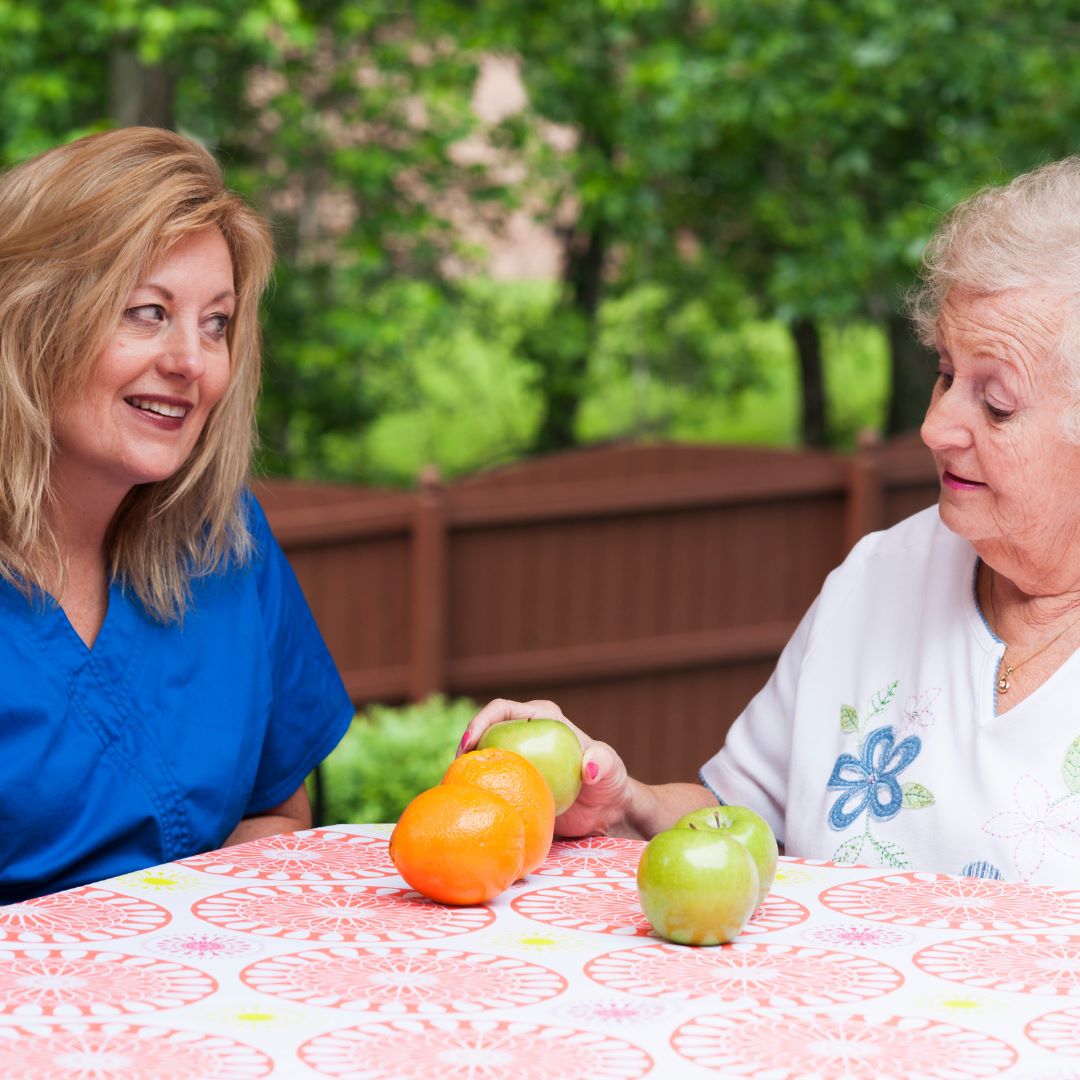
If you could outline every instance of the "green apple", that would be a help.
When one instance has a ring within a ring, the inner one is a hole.
[[[561,722],[552,719],[533,718],[498,722],[488,728],[478,741],[477,748],[497,747],[515,751],[528,759],[543,775],[554,796],[557,816],[567,810],[575,802],[581,787],[582,749],[576,736],[571,729]]]
[[[717,830],[743,844],[754,859],[759,876],[759,904],[766,898],[775,878],[778,858],[778,846],[771,827],[760,815],[746,807],[726,805],[720,805],[691,811],[676,821],[674,828],[698,830]]]
[[[759,887],[756,863],[744,845],[716,829],[672,828],[656,834],[644,848],[638,865],[637,884],[641,906],[653,929],[664,938],[682,945],[719,945],[733,940],[743,928],[756,907]]]

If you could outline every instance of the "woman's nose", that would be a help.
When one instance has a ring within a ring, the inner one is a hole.
[[[972,437],[967,408],[962,396],[962,388],[954,384],[947,389],[935,388],[920,431],[921,439],[932,450],[962,447],[970,444]]]
[[[180,376],[189,380],[198,378],[205,370],[200,331],[197,324],[188,325],[185,321],[177,319],[169,327],[165,337],[163,353],[159,361],[167,373]]]

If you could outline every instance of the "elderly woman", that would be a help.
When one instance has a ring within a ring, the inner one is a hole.
[[[198,145],[170,132],[134,127],[84,138],[30,160],[0,177],[0,817],[0,901],[17,900],[221,846],[311,825],[303,779],[342,737],[353,711],[293,575],[255,500],[246,491],[259,372],[258,304],[273,261],[266,225],[224,186],[216,161]]]
[[[700,771],[701,784],[646,785],[631,779],[615,750],[578,732],[584,750],[582,795],[556,826],[565,835],[599,832],[650,837],[690,809],[722,802],[749,806],[765,816],[790,855],[1034,882],[1075,883],[1080,877],[1080,375],[1080,157],[1042,168],[971,198],[949,214],[926,253],[924,285],[912,304],[917,326],[939,357],[938,377],[922,430],[941,476],[939,505],[862,540],[831,575],[785,649],[772,677],[734,724],[724,746]],[[495,701],[470,722],[461,744],[466,750],[493,721],[535,714],[565,719],[554,703]]]

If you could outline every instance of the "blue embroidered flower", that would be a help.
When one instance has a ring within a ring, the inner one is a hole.
[[[960,871],[961,876],[995,880],[1003,880],[1003,874],[995,865],[986,860],[979,860],[967,863]]]
[[[872,731],[863,746],[861,760],[846,752],[838,757],[827,787],[844,791],[832,807],[829,818],[832,828],[842,830],[848,827],[867,809],[876,820],[889,820],[901,810],[903,796],[897,776],[911,763],[921,750],[921,739],[913,734],[896,744],[892,726],[884,726]]]

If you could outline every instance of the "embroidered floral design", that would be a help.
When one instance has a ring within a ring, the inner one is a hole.
[[[867,809],[876,820],[885,821],[897,816],[903,803],[903,795],[897,775],[910,765],[921,749],[921,741],[918,736],[910,736],[897,744],[892,727],[886,726],[875,729],[863,745],[861,759],[845,753],[838,758],[828,784],[829,788],[845,791],[834,804],[829,817],[831,826],[838,831],[848,828]]]
[[[910,734],[917,734],[919,730],[928,729],[934,722],[934,715],[931,707],[942,691],[938,686],[909,698],[904,708],[901,720],[896,726],[896,734],[898,739],[903,739]]]
[[[847,829],[866,813],[864,832],[845,841],[834,853],[833,860],[839,863],[855,863],[868,843],[883,864],[900,869],[910,869],[910,859],[902,847],[894,842],[876,839],[871,832],[871,821],[889,821],[903,809],[919,809],[934,805],[934,794],[923,785],[913,782],[901,783],[899,777],[921,752],[922,739],[913,731],[930,727],[934,720],[932,706],[940,690],[935,688],[908,698],[899,725],[886,724],[870,729],[871,721],[885,712],[895,699],[899,683],[894,681],[871,697],[866,718],[861,719],[855,706],[843,705],[840,710],[840,731],[857,736],[856,753],[842,753],[836,760],[826,788],[841,791],[829,814],[829,826],[838,832]]]
[[[966,864],[960,871],[960,876],[992,880],[1003,880],[1003,875],[997,866],[987,860],[976,860]]]
[[[1066,752],[1062,768],[1062,774],[1066,787],[1071,794],[1080,794],[1080,735],[1070,745]]]
[[[1022,881],[1030,880],[1039,870],[1050,852],[1080,860],[1080,792],[1069,792],[1054,801],[1044,786],[1032,775],[1023,775],[1013,789],[1014,809],[998,812],[983,825],[983,831],[994,837],[1012,841],[1013,863]]]

